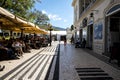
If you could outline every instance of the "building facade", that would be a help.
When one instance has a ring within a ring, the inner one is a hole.
[[[110,54],[110,50],[111,46],[118,45],[120,45],[120,0],[73,0],[72,5],[74,9],[74,23],[73,23],[75,27],[79,27],[79,37],[80,39],[85,38],[87,43],[86,46],[87,48],[91,49],[95,52],[101,54],[103,54],[109,56]]]

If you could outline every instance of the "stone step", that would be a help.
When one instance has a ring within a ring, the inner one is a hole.
[[[78,73],[83,72],[104,72],[102,69],[98,68],[76,68],[76,70]]]
[[[90,68],[75,68],[81,80],[113,80],[113,78],[108,75],[109,74],[104,72],[106,71],[104,71],[100,68],[92,67]]]
[[[96,76],[92,77],[80,77],[81,80],[113,80],[113,78],[108,76],[104,76],[98,77],[99,76],[95,77]]]
[[[79,76],[100,76],[109,75],[107,73],[78,73]]]

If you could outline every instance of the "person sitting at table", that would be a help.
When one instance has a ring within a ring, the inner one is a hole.
[[[19,41],[20,40],[15,40],[12,45],[13,49],[14,47],[15,53],[18,53],[15,55],[19,56],[23,56],[22,45]]]
[[[0,43],[0,53],[5,53],[6,54],[6,58],[7,57],[10,59],[12,59],[16,57],[14,54],[13,50],[4,46]]]

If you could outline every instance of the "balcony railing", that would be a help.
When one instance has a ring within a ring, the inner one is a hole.
[[[120,0],[111,0],[110,4],[111,3],[115,3],[120,2]]]
[[[79,17],[81,17],[89,8],[90,10],[90,7],[98,0],[92,0],[92,2],[91,3],[86,5],[85,7],[81,12]]]

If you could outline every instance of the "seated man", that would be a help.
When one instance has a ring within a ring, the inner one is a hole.
[[[1,53],[6,53],[7,54],[9,59],[11,59],[15,58],[14,52],[10,49],[4,46],[0,43],[0,47]]]

